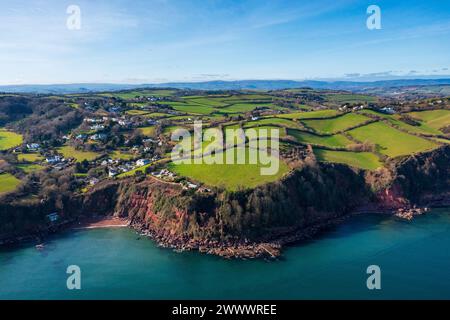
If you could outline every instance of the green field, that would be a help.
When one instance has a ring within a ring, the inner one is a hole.
[[[148,115],[149,113],[148,111],[140,110],[132,109],[134,110],[127,110],[125,113],[129,115],[135,116],[139,116]]]
[[[123,152],[116,150],[109,154],[109,157],[113,159],[126,160],[130,160],[136,157],[134,156],[136,155],[132,154]]]
[[[153,126],[150,126],[146,127],[142,127],[137,130],[143,135],[146,136],[154,136],[155,134],[155,127]]]
[[[294,121],[288,120],[290,119],[278,118],[265,118],[254,121],[249,121],[243,126],[246,127],[252,127],[262,125],[276,125],[283,126],[289,128],[299,128],[300,126],[299,124]]]
[[[180,129],[188,129],[182,126],[177,126],[173,125],[171,126],[164,127],[163,132],[163,134],[171,134],[177,130]]]
[[[42,161],[44,158],[40,155],[36,153],[24,153],[22,154],[18,154],[17,157],[19,162],[33,162]]]
[[[276,175],[261,175],[259,168],[264,167],[260,164],[195,164],[180,164],[176,165],[172,163],[169,166],[170,170],[180,175],[200,182],[210,186],[222,187],[228,190],[237,191],[240,187],[245,188],[253,188],[259,185],[279,180],[283,175],[289,171],[288,166],[281,159],[279,162],[279,169]]]
[[[430,110],[432,111],[413,112],[408,114],[410,115],[414,118],[418,119],[422,121],[428,126],[434,129],[438,130],[446,126],[450,125],[450,110]]]
[[[346,103],[359,103],[376,102],[378,98],[371,96],[355,94],[326,94],[325,97],[328,101],[341,104]]]
[[[255,109],[259,106],[264,106],[259,104],[245,103],[237,103],[230,106],[219,109],[218,113],[227,113],[225,114],[232,113],[245,113],[251,111]],[[271,106],[269,105],[264,105],[267,106]]]
[[[280,118],[291,119],[302,119],[323,118],[328,118],[333,117],[339,114],[336,110],[332,110],[328,109],[326,110],[310,111],[306,112],[302,112],[283,114],[278,115],[276,116]]]
[[[214,107],[223,107],[227,105],[228,104],[216,98],[200,97],[194,97],[192,98],[184,98],[189,102],[193,102],[193,103],[207,106]]]
[[[21,164],[17,165],[17,167],[24,171],[27,174],[37,171],[42,170],[44,167],[40,165],[36,164]]]
[[[347,114],[340,116],[336,118],[319,120],[304,120],[302,121],[307,127],[312,129],[317,132],[327,134],[335,133],[338,132],[343,131],[352,127],[362,124],[370,119],[362,115],[353,113],[347,113]]]
[[[330,136],[320,136],[296,130],[288,130],[288,134],[296,138],[297,141],[302,143],[309,144],[318,145],[333,148],[344,148],[348,145],[354,143],[343,135],[339,134]]]
[[[94,160],[100,156],[100,154],[95,152],[84,151],[78,150],[71,146],[64,146],[59,148],[58,147],[58,152],[62,153],[65,158],[73,158],[78,162],[80,162],[84,160],[90,161]]]
[[[429,150],[438,147],[438,144],[420,137],[405,133],[389,126],[382,122],[378,122],[357,128],[348,132],[351,135],[356,139],[362,142],[369,141],[377,145],[377,148],[379,152],[390,157],[394,157],[412,154]]]
[[[168,104],[175,110],[181,112],[191,114],[206,115],[210,114],[215,111],[217,110],[213,108],[213,107],[191,103],[174,102],[172,103],[166,103]]]
[[[314,152],[318,160],[324,162],[328,162],[346,164],[350,166],[362,169],[369,170],[374,170],[378,168],[384,166],[379,160],[377,156],[372,153],[368,152],[357,152],[339,151],[320,149],[314,149]]]
[[[14,191],[20,183],[20,180],[8,173],[2,173],[4,174],[0,174],[0,194],[3,193]]]
[[[397,126],[402,129],[412,133],[431,135],[437,135],[442,133],[440,131],[429,126],[425,123],[420,121],[420,125],[414,126],[406,123],[400,120],[401,116],[400,114],[390,115],[386,114],[374,111],[375,110],[364,110],[360,112],[364,114],[373,115],[386,119],[392,123],[393,125]]]
[[[23,143],[23,139],[22,135],[16,133],[2,128],[0,128],[0,151],[3,150],[7,150],[20,145]]]

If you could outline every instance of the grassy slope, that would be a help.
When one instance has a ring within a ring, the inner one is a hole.
[[[276,181],[289,171],[288,165],[281,161],[279,163],[279,169],[276,175],[261,175],[260,168],[264,166],[261,164],[210,164],[180,164],[176,165],[172,163],[169,166],[171,170],[181,176],[184,176],[206,184],[212,186],[221,186],[229,190],[237,190],[241,187],[246,188],[252,188],[265,183]]]
[[[100,154],[95,152],[82,151],[78,150],[71,146],[65,146],[58,148],[58,151],[63,154],[65,158],[75,158],[77,162],[82,162],[80,161],[86,160],[90,161],[94,160],[100,156]]]
[[[311,144],[319,145],[333,148],[334,147],[345,147],[353,142],[347,138],[343,135],[339,134],[330,136],[320,136],[296,130],[288,130],[288,134],[296,138],[298,142],[304,143]]]
[[[434,129],[438,130],[448,125],[450,125],[450,110],[432,110],[430,111],[414,112],[410,113],[411,116],[415,118],[419,119],[423,121],[430,127]]]
[[[390,157],[412,154],[432,149],[438,146],[437,144],[428,140],[399,131],[382,122],[377,122],[349,131],[349,133],[356,139],[363,142],[367,140],[379,145],[378,151]]]
[[[314,152],[318,160],[324,162],[329,162],[346,164],[354,167],[369,170],[374,170],[378,168],[384,166],[379,160],[377,156],[371,153],[367,152],[358,152],[336,151],[320,149],[315,149]]]
[[[0,128],[0,150],[6,150],[17,146],[23,143],[23,139],[22,135]]]
[[[344,115],[336,118],[320,120],[303,120],[302,122],[308,127],[318,132],[323,133],[333,133],[347,129],[363,123],[369,120],[369,118],[359,114],[352,113],[348,113]]]
[[[12,175],[8,173],[2,173],[4,174],[0,174],[0,193],[4,193],[9,192],[15,190],[20,183],[20,180],[16,178]]]
[[[25,154],[19,154],[17,155],[18,161],[23,162],[23,161],[30,162],[42,161],[43,159],[44,158],[40,155],[36,153],[29,153]]]
[[[287,114],[281,114],[276,116],[280,118],[291,119],[301,119],[322,118],[327,118],[332,117],[337,115],[339,113],[335,110],[331,110],[327,109],[328,110],[322,110],[306,112],[291,113]]]

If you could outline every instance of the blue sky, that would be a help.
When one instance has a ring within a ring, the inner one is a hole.
[[[216,0],[168,0],[124,1],[120,0],[70,1],[10,1],[0,0],[0,84],[105,82],[118,83],[151,83],[155,82],[254,79],[352,79],[369,80],[399,77],[441,76],[450,74],[450,1],[437,0],[415,1],[316,0],[312,1]],[[382,30],[368,30],[366,26],[367,7],[374,4],[381,8]],[[81,7],[81,30],[70,30],[66,27],[67,7],[72,4]]]

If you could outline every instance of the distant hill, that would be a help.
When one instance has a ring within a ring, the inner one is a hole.
[[[320,81],[308,80],[304,81],[284,80],[255,80],[221,81],[191,82],[173,82],[157,84],[141,84],[137,85],[129,84],[96,84],[92,83],[76,84],[33,85],[14,85],[0,86],[0,92],[17,93],[65,94],[70,93],[83,93],[105,91],[111,91],[144,88],[171,88],[186,89],[209,90],[237,90],[241,89],[268,90],[274,90],[290,88],[298,88],[307,87],[315,89],[330,89],[356,91],[363,91],[373,89],[399,87],[450,85],[450,79],[401,79],[397,80],[387,80],[367,82],[345,81]]]

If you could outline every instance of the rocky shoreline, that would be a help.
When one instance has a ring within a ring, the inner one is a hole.
[[[346,220],[354,216],[366,213],[383,214],[411,221],[414,217],[426,214],[432,209],[429,208],[449,207],[450,199],[447,194],[442,200],[423,207],[411,207],[407,206],[399,208],[388,208],[375,207],[365,210],[358,209],[342,216],[333,218],[307,227],[299,228],[291,228],[275,235],[273,233],[269,238],[263,239],[259,242],[237,241],[220,242],[215,240],[195,240],[184,237],[175,237],[166,234],[162,234],[155,230],[147,229],[145,225],[139,222],[130,223],[130,227],[134,229],[139,235],[147,237],[156,242],[160,247],[172,249],[177,252],[190,251],[198,251],[202,253],[215,255],[229,259],[257,259],[259,258],[271,260],[281,258],[283,247],[300,243],[314,238],[318,234],[341,224]]]
[[[229,259],[266,259],[271,260],[281,258],[283,247],[311,239],[319,233],[336,226],[358,213],[348,213],[350,214],[335,218],[304,228],[291,228],[276,235],[271,234],[270,239],[263,239],[259,242],[239,241],[232,241],[220,242],[216,240],[196,240],[183,237],[174,237],[169,235],[161,234],[154,230],[149,230],[141,223],[133,223],[129,226],[134,229],[139,235],[149,238],[157,243],[160,247],[172,249],[177,252],[190,251],[198,251],[202,253],[215,255]]]

